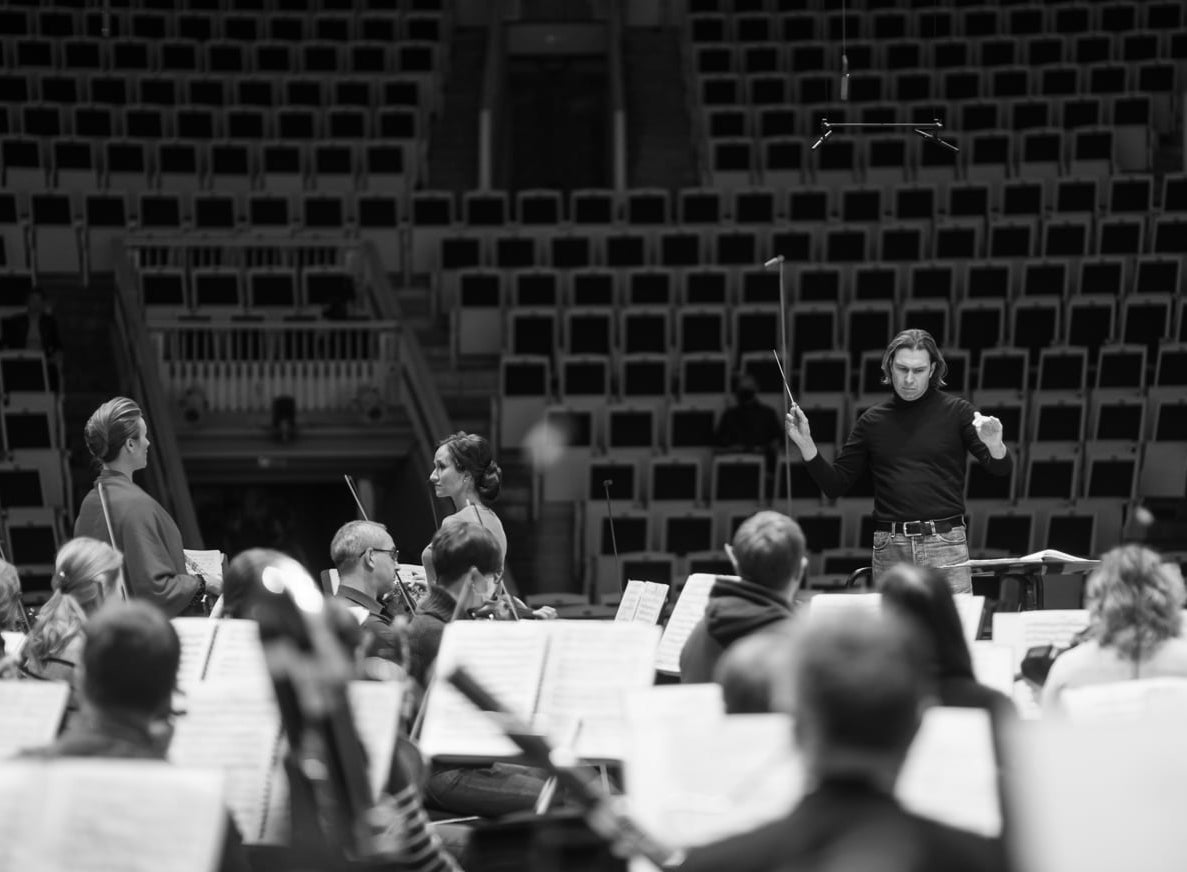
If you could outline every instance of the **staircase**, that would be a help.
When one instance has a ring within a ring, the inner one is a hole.
[[[120,387],[112,346],[114,317],[113,299],[115,291],[113,279],[109,276],[93,277],[89,286],[78,276],[41,276],[40,281],[58,321],[64,348],[62,396],[65,428],[65,443],[74,489],[68,509],[72,521],[74,509],[91,485],[95,471],[83,438],[86,421],[100,404],[118,394]]]
[[[682,70],[678,35],[674,29],[627,28],[624,32],[624,91],[626,100],[628,160],[627,182],[630,186],[673,189],[698,186],[700,182],[692,140],[692,130],[685,99],[685,82]]]
[[[458,191],[476,188],[479,150],[478,120],[482,104],[488,32],[485,28],[458,28],[453,31],[448,78],[445,83],[441,109],[431,126],[427,188]]]

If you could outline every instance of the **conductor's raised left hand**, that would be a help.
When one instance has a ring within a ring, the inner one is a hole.
[[[972,423],[980,440],[989,447],[997,447],[1003,445],[1003,429],[1001,421],[995,416],[982,416],[979,412],[975,412]]]

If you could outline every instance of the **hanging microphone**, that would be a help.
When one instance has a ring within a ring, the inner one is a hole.
[[[849,98],[849,81],[850,77],[848,55],[842,55],[842,75],[840,85],[840,101],[847,102]]]
[[[776,256],[764,262],[763,265],[764,269],[769,269],[774,266],[783,263],[785,259],[783,255],[776,255]]]
[[[610,488],[613,484],[613,479],[605,479],[602,483],[604,491],[608,513],[608,522],[610,531],[612,546],[616,563],[617,572],[621,587],[625,587],[625,580],[622,575],[621,562],[617,546],[610,493]]]

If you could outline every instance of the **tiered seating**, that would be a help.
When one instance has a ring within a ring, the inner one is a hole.
[[[400,203],[421,177],[428,121],[438,107],[451,19],[440,3],[402,2],[329,8],[312,4],[297,13],[265,2],[225,11],[217,7],[81,9],[70,6],[5,7],[0,37],[0,184],[11,200],[0,204],[0,227],[16,224],[15,231],[0,230],[0,267],[73,271],[85,263],[92,269],[111,269],[103,243],[115,227],[127,226],[211,230],[263,225],[276,229],[357,230],[381,238],[389,269],[399,268],[399,248],[390,241],[401,216]],[[141,206],[145,193],[177,197],[177,209],[165,219]],[[218,205],[200,202],[209,190],[224,199]],[[266,202],[256,202],[251,193],[267,191]]]
[[[544,478],[544,497],[586,502],[587,553],[600,590],[614,589],[600,480],[630,481],[616,496],[634,527],[632,549],[670,556],[679,576],[706,541],[713,549],[730,536],[735,511],[716,502],[712,426],[738,367],[754,372],[764,400],[779,409],[786,401],[769,351],[781,345],[778,275],[758,266],[775,253],[786,258],[792,384],[826,456],[833,457],[856,415],[887,395],[879,380],[880,351],[899,328],[922,325],[940,338],[952,368],[948,386],[1002,419],[1018,460],[1015,475],[1004,481],[970,470],[968,493],[975,553],[1027,550],[1044,545],[1092,554],[1117,541],[1123,508],[1136,497],[1182,490],[1185,456],[1172,441],[1182,412],[1171,350],[1159,364],[1161,346],[1186,341],[1180,280],[1187,215],[1187,175],[1152,173],[1155,141],[1182,126],[1175,95],[1187,42],[1182,4],[984,4],[852,3],[845,26],[851,76],[848,101],[839,101],[841,11],[811,0],[691,0],[686,27],[686,70],[704,155],[701,187],[678,191],[474,192],[457,201],[448,193],[417,191],[412,201],[412,257],[417,270],[440,270],[439,299],[457,318],[457,351],[484,355],[504,347],[500,442],[511,449],[541,416],[573,423],[580,449]],[[796,513],[820,527],[812,572],[834,577],[868,555],[869,482],[830,507],[799,463],[792,467]],[[808,148],[823,116],[833,121],[945,121],[958,155],[911,136],[839,133],[814,152]],[[629,444],[615,437],[615,410],[645,395],[654,417]],[[786,497],[782,458],[773,473],[777,506]],[[766,494],[750,493],[744,508],[766,503]],[[1156,416],[1167,423],[1155,442]],[[578,485],[556,484],[573,473]]]
[[[17,351],[0,352],[0,394],[4,398],[0,418],[3,455],[0,465],[0,515],[5,558],[17,566],[22,578],[23,590],[34,598],[48,598],[56,551],[65,534],[65,513],[72,490],[66,455],[61,400],[50,388],[46,360],[40,353]]]

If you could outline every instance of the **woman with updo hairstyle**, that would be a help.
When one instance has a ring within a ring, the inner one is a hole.
[[[1045,710],[1061,709],[1061,694],[1071,688],[1148,678],[1165,677],[1187,678],[1187,640],[1180,636],[1185,595],[1184,582],[1179,566],[1164,562],[1155,551],[1136,545],[1124,545],[1107,552],[1086,582],[1085,597],[1090,624],[1081,643],[1060,655],[1053,663],[1041,695]]]
[[[90,417],[84,431],[86,445],[100,469],[95,485],[82,501],[74,527],[74,535],[109,541],[124,554],[126,578],[130,595],[154,604],[169,616],[204,614],[203,598],[218,596],[221,582],[187,574],[180,531],[174,521],[160,504],[133,482],[133,473],[146,467],[150,443],[146,422],[139,406],[129,398],[117,397],[102,404]]]
[[[109,597],[118,596],[123,561],[119,552],[103,542],[81,536],[65,543],[57,553],[52,581],[53,594],[40,610],[36,620],[20,651],[18,667],[20,677],[72,682],[85,640],[85,626],[88,620]]]
[[[502,522],[488,504],[497,500],[501,487],[502,471],[494,460],[490,443],[482,436],[458,432],[441,441],[438,445],[434,458],[434,466],[429,478],[435,497],[450,499],[455,512],[442,519],[441,526],[457,522],[479,524],[492,534],[499,545],[501,566],[505,564],[507,541]],[[427,547],[422,553],[422,561],[429,583],[435,583],[436,577],[432,564],[431,549]]]

